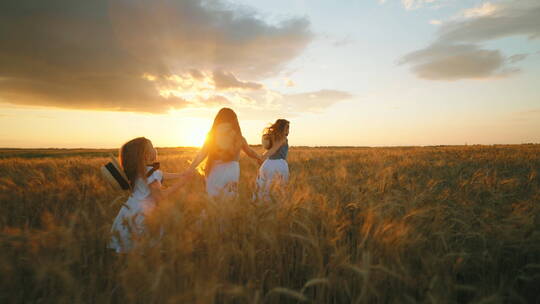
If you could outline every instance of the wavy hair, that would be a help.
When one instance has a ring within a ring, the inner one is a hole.
[[[288,120],[282,119],[277,119],[274,123],[267,127],[263,130],[263,138],[266,142],[264,148],[271,149],[274,143],[280,140],[286,136],[285,132],[290,123]]]

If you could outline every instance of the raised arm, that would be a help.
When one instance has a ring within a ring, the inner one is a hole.
[[[276,153],[281,146],[282,146],[287,142],[287,138],[285,137],[280,140],[274,143],[271,148],[264,153],[263,152],[262,159],[264,160]]]
[[[260,155],[250,147],[245,139],[246,138],[242,138],[242,151],[251,158],[255,159],[256,160],[260,163],[262,163],[262,159]]]

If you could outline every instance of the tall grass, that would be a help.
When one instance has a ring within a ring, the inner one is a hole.
[[[273,203],[257,204],[251,201],[257,167],[248,160],[242,160],[240,197],[229,203],[210,202],[205,198],[203,178],[196,179],[168,201],[163,202],[149,220],[151,227],[163,227],[165,234],[158,246],[140,246],[141,250],[127,255],[115,255],[107,249],[111,224],[126,196],[112,189],[101,179],[98,168],[108,160],[103,157],[24,158],[8,157],[0,160],[0,303],[298,303],[539,303],[540,297],[540,145],[519,146],[411,148],[292,149],[290,155],[291,181],[287,192],[275,195]],[[194,150],[179,150],[160,157],[162,168],[167,171],[183,171],[194,154]]]

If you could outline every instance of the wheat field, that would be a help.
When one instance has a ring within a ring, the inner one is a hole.
[[[275,196],[272,202],[257,204],[251,201],[257,167],[254,162],[242,158],[240,194],[237,200],[223,204],[205,198],[203,178],[196,178],[170,199],[162,203],[148,222],[154,233],[163,228],[164,235],[157,246],[141,246],[142,250],[125,255],[114,254],[106,248],[112,222],[126,198],[125,194],[110,187],[100,176],[99,167],[108,161],[108,151],[60,150],[51,151],[5,150],[0,153],[0,303],[442,303],[540,303],[540,145],[512,146],[409,147],[403,148],[292,148],[289,157],[291,176],[289,188]],[[176,172],[186,169],[196,149],[159,149],[163,171]]]

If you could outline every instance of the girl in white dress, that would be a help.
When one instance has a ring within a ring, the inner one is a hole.
[[[205,159],[207,159],[204,169],[204,173],[206,178],[206,190],[209,197],[214,198],[231,199],[235,197],[237,192],[240,173],[239,160],[240,152],[242,151],[251,158],[256,159],[260,164],[262,161],[261,156],[256,152],[250,148],[242,134],[236,114],[232,109],[226,108],[222,108],[218,113],[215,118],[211,129],[208,133],[205,143],[193,161],[190,168],[192,171]]]
[[[289,176],[289,169],[287,161],[288,149],[288,141],[287,137],[289,133],[289,121],[283,119],[279,119],[274,123],[263,131],[263,147],[268,151],[262,156],[265,160],[259,170],[259,173],[257,179],[257,198],[263,200],[268,200],[272,189],[282,187],[288,182]]]
[[[191,177],[191,174],[166,173],[159,170],[159,163],[155,163],[157,156],[157,152],[154,148],[151,141],[143,137],[138,137],[124,144],[120,149],[119,155],[121,168],[125,174],[129,185],[130,195],[127,201],[122,207],[113,223],[111,230],[112,236],[109,247],[120,253],[126,253],[133,249],[137,240],[148,234],[146,219],[157,206],[159,202],[178,189]],[[161,184],[164,179],[181,179],[165,190],[162,189]]]

